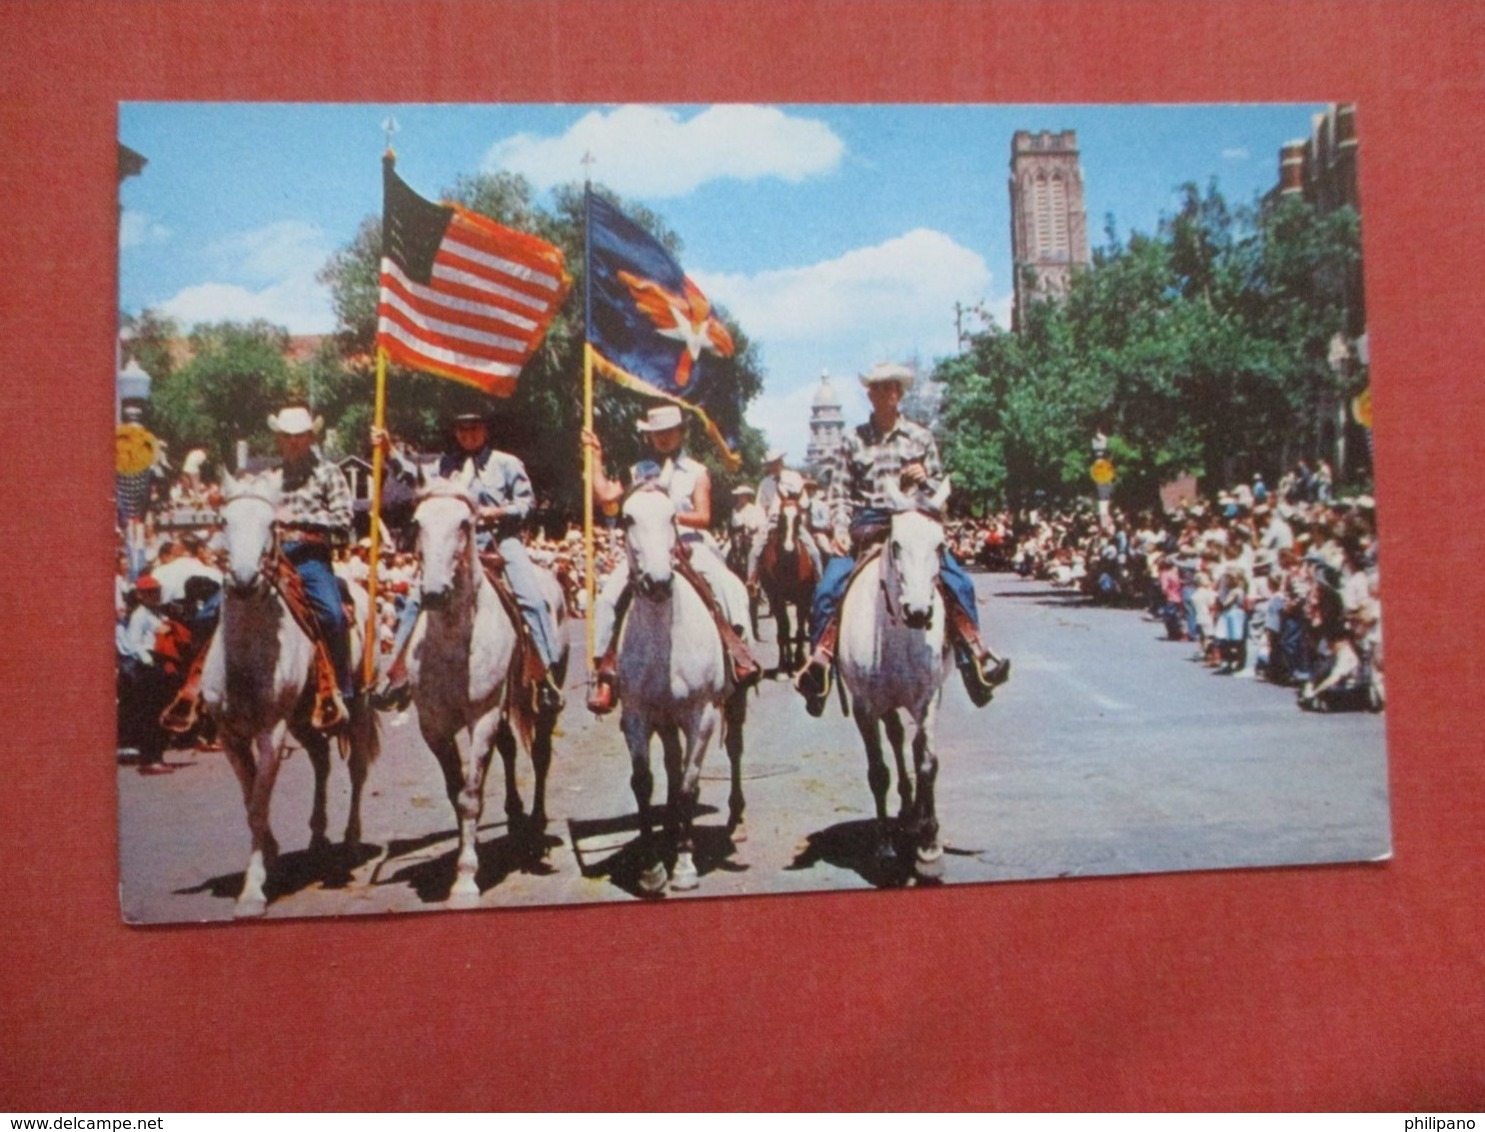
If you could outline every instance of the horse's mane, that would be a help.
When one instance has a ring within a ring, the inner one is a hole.
[[[447,478],[433,476],[425,478],[415,496],[415,503],[421,503],[428,499],[439,498],[456,498],[466,503],[473,509],[476,505],[476,501],[466,485]]]

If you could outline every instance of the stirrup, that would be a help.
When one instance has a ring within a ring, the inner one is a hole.
[[[162,712],[159,718],[159,724],[165,730],[174,734],[186,734],[194,728],[199,720],[200,696],[197,692],[189,695],[178,694]]]
[[[410,684],[405,678],[394,685],[387,678],[383,675],[371,692],[371,705],[378,711],[405,711],[411,703],[411,693]]]
[[[349,719],[349,714],[337,687],[328,696],[317,696],[311,713],[310,726],[316,730],[324,732],[331,732],[347,723]]]
[[[832,676],[833,666],[830,662],[812,658],[795,677],[794,688],[806,699],[806,710],[814,718],[822,716],[828,702],[833,683]]]
[[[587,709],[595,715],[605,715],[612,711],[617,703],[616,676],[601,672],[596,673],[594,686],[586,702]]]

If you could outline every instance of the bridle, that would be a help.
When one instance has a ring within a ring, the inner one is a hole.
[[[269,589],[276,589],[277,581],[286,560],[282,547],[280,522],[276,517],[270,521],[267,544],[260,553],[256,571],[251,581],[244,587],[230,577],[224,588],[227,592],[244,596],[262,583]],[[244,490],[224,500],[220,509],[225,526],[228,510],[233,504],[248,500],[260,502],[276,511],[277,501],[257,491]]]

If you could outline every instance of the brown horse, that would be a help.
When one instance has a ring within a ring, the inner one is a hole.
[[[779,653],[778,672],[792,672],[804,663],[808,641],[808,616],[819,574],[803,540],[812,537],[802,522],[802,511],[798,499],[781,496],[778,516],[767,537],[758,565],[759,580],[777,624],[777,641]],[[790,606],[795,610],[795,620],[791,628]]]

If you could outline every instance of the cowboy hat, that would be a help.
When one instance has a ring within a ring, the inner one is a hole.
[[[664,431],[682,427],[683,422],[680,407],[672,405],[662,405],[649,410],[645,418],[641,419],[636,426],[638,431],[647,433]]]
[[[861,384],[868,388],[875,384],[886,382],[898,382],[905,391],[912,386],[914,379],[913,371],[901,364],[889,362],[881,362],[872,366],[868,372],[860,375]]]
[[[319,433],[323,426],[323,417],[312,416],[307,408],[295,405],[283,408],[277,415],[269,414],[268,425],[273,432],[283,435],[298,435],[310,432]]]
[[[733,488],[731,494],[738,496],[748,495],[750,496],[755,494],[754,488],[746,484],[742,484]]]
[[[785,458],[786,452],[780,448],[769,448],[764,457],[764,464],[771,464],[775,462],[780,462]]]

